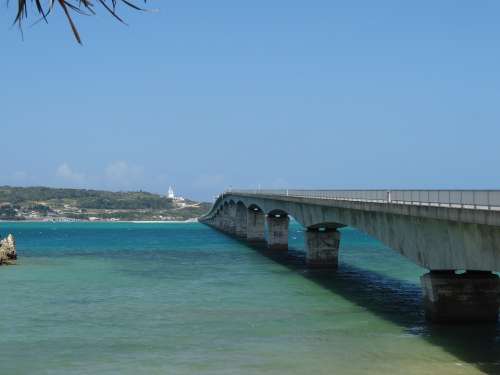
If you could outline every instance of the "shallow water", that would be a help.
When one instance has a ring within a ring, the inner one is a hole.
[[[303,235],[300,226],[293,224],[290,231],[291,250],[286,257],[276,258],[200,224],[64,223],[0,223],[1,233],[12,232],[17,236],[19,261],[17,266],[1,267],[0,374],[345,374],[500,374],[500,326],[434,327],[424,321],[420,301],[419,276],[425,272],[382,244],[349,227],[342,230],[340,269],[334,274],[309,272],[304,268]]]

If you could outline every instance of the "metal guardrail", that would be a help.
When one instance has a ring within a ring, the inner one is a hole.
[[[500,210],[500,190],[308,190],[286,189],[275,189],[271,190],[261,189],[229,189],[224,193],[236,193],[262,195],[270,195],[309,198],[351,201],[374,202],[394,204],[404,204],[460,208],[490,210]]]

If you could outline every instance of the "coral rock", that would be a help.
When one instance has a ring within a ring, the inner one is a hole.
[[[0,264],[15,264],[17,257],[15,240],[13,235],[9,234],[6,238],[0,241]]]

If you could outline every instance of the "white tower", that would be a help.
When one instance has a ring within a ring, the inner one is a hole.
[[[173,190],[172,186],[169,186],[168,192],[167,194],[167,198],[171,199],[175,199],[174,191]]]

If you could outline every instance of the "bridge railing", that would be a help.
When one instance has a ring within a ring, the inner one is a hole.
[[[371,202],[433,206],[493,210],[500,210],[500,190],[308,190],[286,189],[230,189],[225,193],[234,193],[284,196],[308,198]]]

